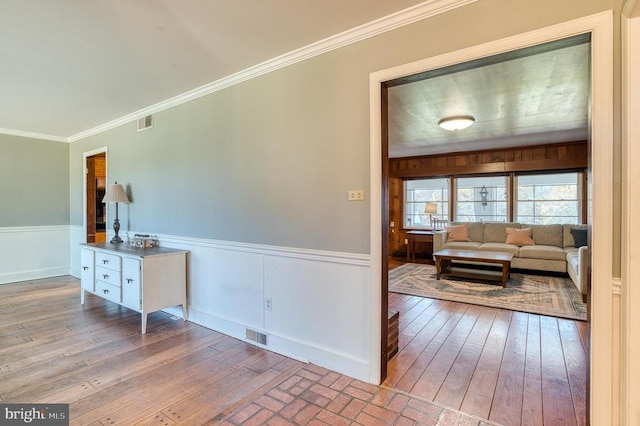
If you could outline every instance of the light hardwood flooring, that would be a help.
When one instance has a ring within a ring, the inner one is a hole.
[[[405,295],[389,293],[389,308],[400,312],[399,337],[399,353],[388,363],[388,376],[383,386],[401,390],[451,408],[505,425],[586,425],[587,339],[587,324],[583,322]],[[405,262],[396,260],[390,263],[390,269]]]
[[[401,391],[368,384],[317,366],[296,361],[160,312],[149,315],[147,335],[140,335],[140,314],[94,296],[88,296],[84,307],[79,302],[80,282],[70,276],[0,285],[0,403],[69,403],[71,425],[193,425],[212,424],[235,425],[416,425],[465,426],[494,424],[470,415],[466,415]],[[408,336],[410,312],[418,314],[417,303],[411,309],[408,302],[403,317],[403,336]]]

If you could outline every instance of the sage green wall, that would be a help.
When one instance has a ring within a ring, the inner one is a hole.
[[[71,224],[82,225],[82,152],[107,145],[109,182],[116,180],[129,184],[134,203],[121,209],[122,229],[283,246],[369,254],[369,202],[347,202],[347,190],[364,188],[369,196],[369,73],[379,70],[494,40],[614,8],[618,17],[622,0],[577,0],[560,2],[549,0],[481,0],[472,4],[321,55],[157,114],[153,129],[138,133],[134,123],[71,144]],[[619,99],[619,86],[614,95]],[[620,56],[616,52],[616,67]]]
[[[69,225],[69,145],[65,143],[53,142],[15,136],[0,135],[0,227],[42,226],[55,225]]]

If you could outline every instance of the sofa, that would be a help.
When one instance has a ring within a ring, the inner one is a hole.
[[[435,232],[433,240],[433,253],[445,249],[462,249],[513,253],[512,268],[567,273],[584,297],[586,296],[587,284],[588,249],[586,245],[586,233],[587,225],[564,224],[538,225],[512,223],[475,222],[453,222],[447,229]],[[530,240],[521,244],[508,243],[508,234],[510,243],[514,241],[513,234],[520,235],[530,235]],[[459,238],[466,230],[467,238]],[[449,238],[450,234],[457,238]]]

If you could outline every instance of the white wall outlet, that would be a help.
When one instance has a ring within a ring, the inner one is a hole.
[[[405,245],[409,244],[408,243],[408,239],[405,239],[404,242]]]
[[[272,311],[272,299],[271,297],[267,297],[265,301],[265,309],[268,311]]]
[[[365,195],[364,190],[352,190],[348,191],[348,200],[351,201],[361,201],[365,199]]]
[[[392,229],[395,225],[395,224],[392,220],[390,223],[390,227],[392,227]]]

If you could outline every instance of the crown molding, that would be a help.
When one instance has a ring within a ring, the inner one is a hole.
[[[144,117],[148,115],[157,113],[199,98],[296,63],[395,29],[451,10],[479,0],[429,0],[417,5],[332,36],[261,63],[184,93],[98,126],[65,138],[69,142],[74,142],[126,124]]]
[[[36,139],[53,141],[58,142],[63,142],[68,143],[70,142],[69,138],[65,137],[43,134],[23,131],[3,128],[0,128],[0,134],[29,138]]]

